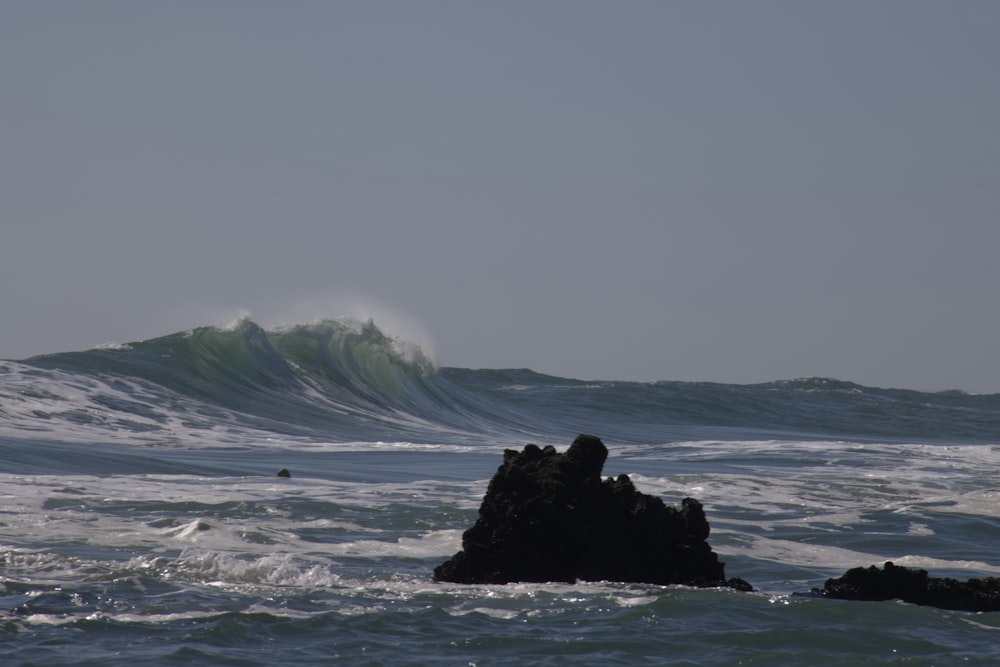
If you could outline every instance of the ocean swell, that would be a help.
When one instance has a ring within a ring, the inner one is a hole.
[[[740,439],[795,439],[800,437],[911,442],[994,442],[1000,439],[1000,396],[874,388],[826,378],[811,378],[750,385],[666,381],[650,383],[575,380],[539,374],[526,369],[504,370],[438,369],[418,347],[384,333],[371,321],[328,320],[267,331],[247,318],[228,328],[204,327],[126,345],[38,356],[3,366],[5,398],[1,424],[25,437],[56,431],[113,440],[119,432],[153,441],[191,441],[190,431],[204,432],[208,441],[245,438],[246,430],[321,441],[395,441],[455,443],[546,441],[561,442],[581,432],[595,432],[617,442],[660,442],[701,439],[707,430]]]

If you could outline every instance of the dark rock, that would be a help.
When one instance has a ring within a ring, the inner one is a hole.
[[[291,478],[291,475],[287,468],[282,468],[277,472],[276,476],[278,477],[287,478]]]
[[[927,571],[897,566],[887,561],[881,570],[876,566],[852,568],[841,577],[828,579],[822,589],[813,589],[814,593],[830,598],[850,600],[879,601],[897,599],[914,604],[931,606],[945,609],[969,611],[1000,611],[1000,578],[992,577],[981,579],[972,578],[965,582],[950,578],[939,578],[929,577]]]
[[[491,481],[480,508],[478,521],[463,534],[463,550],[434,570],[435,580],[459,583],[476,583],[608,581],[705,586],[728,586],[742,590],[754,590],[742,579],[725,580],[724,567],[706,541],[710,529],[700,502],[691,498],[684,499],[680,510],[666,505],[658,498],[638,492],[626,474],[601,481],[601,474],[608,452],[602,441],[594,436],[580,435],[565,453],[529,444],[521,451],[505,450],[504,460]]]

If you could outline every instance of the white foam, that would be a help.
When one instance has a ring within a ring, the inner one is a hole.
[[[504,620],[510,620],[519,617],[524,613],[523,610],[509,609],[500,609],[485,607],[476,607],[467,609],[454,607],[447,610],[450,615],[458,617],[465,616],[471,614],[480,614],[489,617]]]
[[[107,380],[85,377],[61,370],[36,368],[10,361],[4,376],[3,418],[0,422],[0,436],[23,440],[30,439],[56,440],[63,443],[110,443],[141,446],[170,444],[203,447],[245,447],[247,442],[262,441],[268,434],[244,427],[239,416],[219,410],[213,417],[213,426],[191,427],[190,416],[199,413],[201,405],[181,395],[171,395],[170,409],[163,408],[166,390],[140,380],[129,380],[119,377]],[[118,409],[115,405],[130,406],[142,403],[149,408],[149,413]]]
[[[213,529],[212,525],[206,521],[197,519],[187,524],[182,525],[178,527],[165,530],[164,533],[181,540],[196,542],[203,533]]]
[[[953,569],[987,573],[1000,573],[1000,566],[978,561],[956,560],[916,555],[903,555],[888,553],[876,554],[827,545],[820,545],[798,541],[757,537],[742,545],[731,545],[726,548],[727,555],[736,555],[773,561],[808,569],[841,571],[860,566],[879,565],[887,561],[903,566],[928,569]]]
[[[726,547],[726,554],[766,560],[811,569],[845,570],[863,564],[881,563],[891,558],[839,547],[819,545],[810,543],[762,537],[753,537],[744,545],[733,544]]]
[[[98,350],[121,351],[127,351],[133,348],[128,344],[124,344],[116,342],[105,342],[94,347],[93,349]]]
[[[224,588],[248,585],[292,586],[310,588],[328,587],[336,585],[340,580],[340,576],[330,571],[328,563],[303,560],[287,552],[253,557],[240,556],[188,547],[175,559],[160,557],[140,557],[130,560],[125,569],[157,573],[163,578],[170,580],[176,579]]]
[[[335,482],[296,476],[295,480],[179,475],[0,475],[0,566],[7,577],[47,585],[67,585],[99,575],[143,580],[147,577],[256,594],[269,587],[326,588],[365,599],[356,605],[331,600],[340,614],[363,614],[372,600],[447,595],[461,599],[460,611],[490,606],[483,598],[517,604],[530,596],[591,597],[597,593],[624,607],[650,603],[649,587],[634,591],[611,585],[561,586],[454,587],[428,584],[434,560],[448,558],[461,548],[462,531],[452,510],[467,510],[470,524],[487,486],[487,480],[464,482],[431,479],[396,483]],[[817,578],[888,560],[913,567],[997,573],[986,546],[969,544],[965,560],[951,560],[954,541],[938,550],[936,540],[953,514],[991,518],[1000,516],[1000,496],[988,471],[995,469],[998,450],[988,447],[934,447],[832,443],[717,443],[700,452],[689,442],[676,451],[655,452],[637,445],[633,449],[643,474],[630,474],[638,489],[674,505],[687,494],[703,501],[712,529],[710,541],[727,565],[727,574],[757,582],[739,564],[742,557],[766,580],[781,583],[793,567],[816,572]],[[359,450],[377,447],[411,452],[428,446],[405,442],[347,443]],[[808,541],[838,542],[838,531],[850,538],[851,549]],[[420,521],[411,525],[394,514],[402,506]],[[678,473],[674,458],[697,462],[686,472]],[[39,615],[37,623],[72,622],[63,617]],[[51,545],[70,544],[76,557],[53,550]],[[626,457],[605,467],[626,471],[630,460]],[[122,553],[138,554],[125,564]],[[716,470],[712,457],[726,462]]]
[[[907,532],[908,535],[923,536],[933,536],[936,532],[926,524],[913,522],[909,526]]]
[[[995,518],[1000,518],[1000,492],[992,490],[979,490],[962,494],[951,498],[941,499],[945,502],[935,503],[934,510],[941,512],[962,514]]]
[[[449,557],[461,548],[462,530],[441,530],[431,532],[418,538],[401,537],[393,541],[363,540],[328,545],[323,549],[332,555],[347,556],[383,557],[388,556],[407,558]]]
[[[28,625],[43,626],[58,626],[71,624],[83,618],[83,615],[60,614],[29,614],[23,617],[23,621]]]
[[[102,615],[106,618],[109,618],[122,623],[149,623],[153,624],[168,623],[179,621],[192,620],[202,620],[215,618],[221,615],[221,612],[193,610],[193,611],[160,614],[154,613],[147,614],[125,613],[106,613]]]
[[[623,607],[633,607],[649,605],[657,601],[659,598],[655,596],[645,596],[627,597],[617,596],[612,598],[614,602]]]
[[[1000,566],[978,561],[944,559],[918,555],[905,555],[887,559],[896,565],[931,570],[951,569],[956,570],[967,570],[971,572],[1000,574]]]

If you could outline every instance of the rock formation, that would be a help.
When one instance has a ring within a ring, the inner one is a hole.
[[[459,583],[476,583],[608,581],[705,586],[727,586],[743,590],[754,590],[742,579],[725,579],[724,566],[706,541],[710,530],[701,504],[693,498],[684,499],[680,510],[666,505],[658,498],[638,492],[626,474],[602,480],[601,475],[608,451],[599,438],[581,434],[564,454],[549,446],[526,445],[522,452],[505,450],[504,460],[491,481],[475,524],[463,534],[463,550],[434,570],[435,580]]]
[[[876,566],[852,568],[841,577],[828,579],[822,589],[814,589],[814,593],[830,598],[850,600],[880,601],[896,599],[915,604],[932,606],[951,610],[974,611],[1000,611],[1000,578],[990,577],[962,582],[955,579],[929,577],[927,571],[897,566],[887,561],[881,570]]]

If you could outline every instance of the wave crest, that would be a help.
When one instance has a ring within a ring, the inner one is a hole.
[[[28,365],[95,376],[144,380],[186,398],[240,412],[248,425],[291,434],[311,434],[317,427],[344,436],[367,439],[366,425],[389,414],[399,423],[417,420],[432,391],[427,380],[436,374],[436,367],[418,345],[384,333],[373,321],[327,320],[266,330],[247,317],[226,327],[206,326],[127,345],[37,356],[23,362]]]

